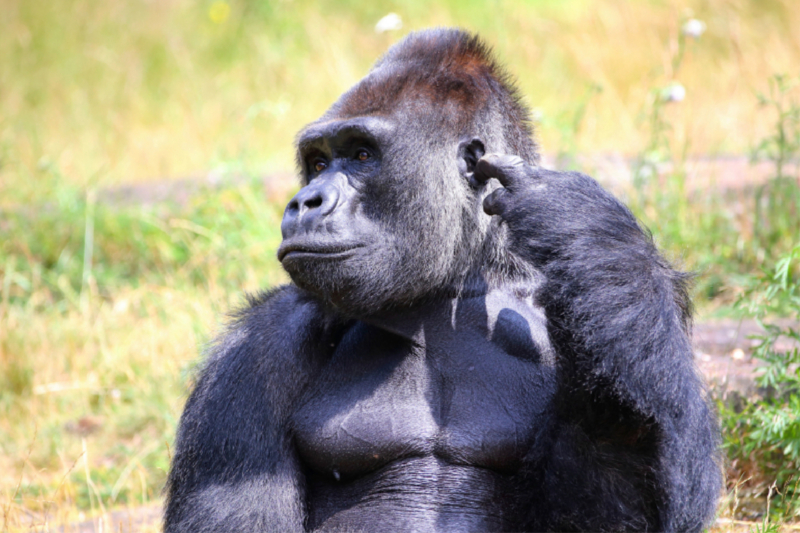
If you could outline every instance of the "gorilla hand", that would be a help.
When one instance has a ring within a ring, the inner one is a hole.
[[[585,245],[594,250],[613,248],[634,244],[643,244],[648,240],[629,210],[589,176],[574,172],[558,172],[532,166],[518,156],[501,154],[487,154],[477,162],[474,175],[477,183],[485,183],[491,178],[496,178],[502,186],[484,198],[483,208],[487,214],[498,216],[509,226],[511,249],[540,267],[548,263]]]
[[[524,186],[534,183],[538,176],[535,168],[530,166],[518,156],[497,154],[487,154],[477,162],[474,177],[480,183],[485,183],[491,178],[497,178],[503,187],[496,190],[486,197],[483,203],[484,211],[490,215],[497,215],[505,219],[505,214],[513,210],[515,203],[519,202],[520,197],[525,196]]]

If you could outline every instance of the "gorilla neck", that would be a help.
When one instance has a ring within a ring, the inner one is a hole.
[[[454,297],[446,300],[439,300],[411,307],[393,309],[379,313],[363,319],[364,322],[399,336],[419,346],[426,346],[426,332],[432,328],[451,327],[453,311],[459,299]]]
[[[411,306],[389,310],[360,319],[364,322],[399,336],[420,347],[427,348],[437,339],[448,338],[453,332],[469,330],[479,332],[488,339],[493,337],[499,315],[509,313],[520,314],[529,323],[525,329],[530,333],[537,331],[545,324],[543,311],[536,300],[535,292],[541,280],[539,276],[525,277],[515,281],[505,279],[502,285],[489,284],[483,276],[466,283],[457,291],[452,291],[450,295]],[[549,345],[544,332],[544,339],[533,339],[533,343]]]

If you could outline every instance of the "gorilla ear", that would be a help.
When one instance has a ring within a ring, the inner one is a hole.
[[[485,154],[485,148],[483,142],[478,138],[469,138],[460,142],[458,149],[458,165],[460,173],[468,182],[470,186],[477,189],[481,184],[476,181],[473,176],[476,164]]]

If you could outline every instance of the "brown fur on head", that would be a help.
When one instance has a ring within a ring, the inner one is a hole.
[[[491,49],[475,35],[457,29],[434,29],[412,33],[388,51],[374,66],[368,75],[340,98],[322,119],[379,114],[400,114],[413,118],[417,106],[428,113],[435,109],[444,129],[459,135],[473,135],[477,122],[484,122],[479,129],[490,126],[505,139],[505,145],[497,148],[520,156],[531,164],[538,164],[539,156],[537,146],[534,140],[529,111],[523,103],[512,79],[494,59]],[[415,106],[415,102],[421,102],[425,105]]]

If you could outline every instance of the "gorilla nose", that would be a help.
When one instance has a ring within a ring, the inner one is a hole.
[[[290,201],[285,210],[281,228],[284,240],[298,231],[309,231],[315,229],[322,220],[335,209],[339,201],[340,193],[338,187],[330,181],[316,180],[300,190]]]

